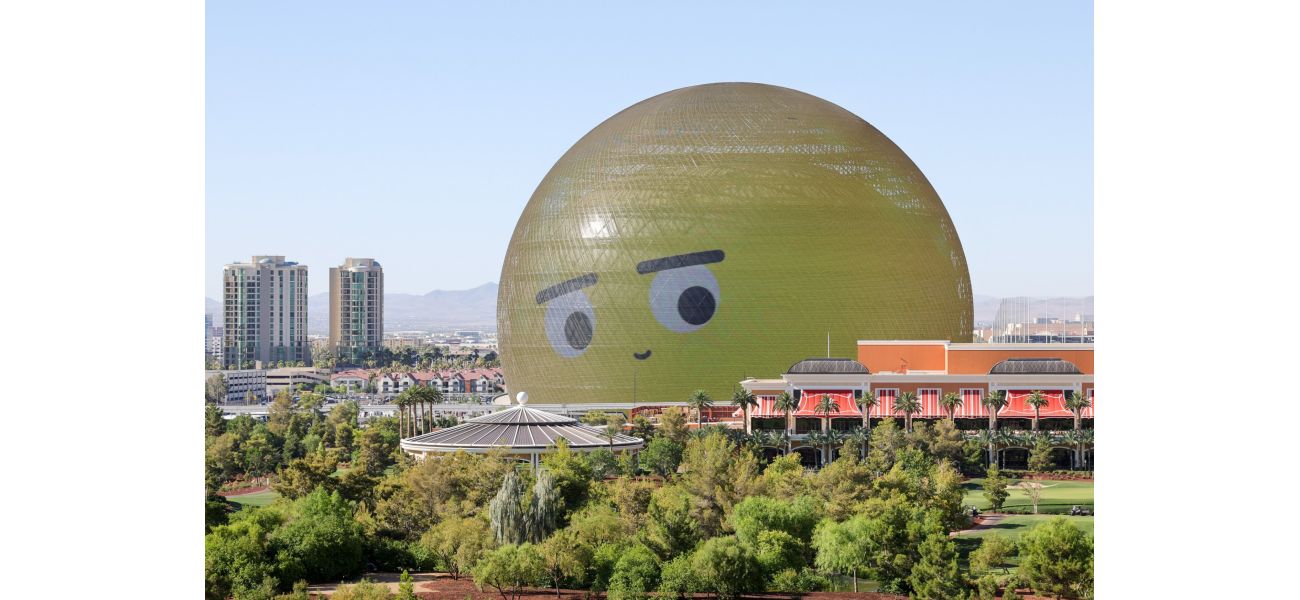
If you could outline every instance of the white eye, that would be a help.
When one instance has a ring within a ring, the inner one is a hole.
[[[649,300],[650,307],[656,319],[665,327],[675,332],[684,333],[695,331],[709,322],[713,317],[721,300],[718,282],[708,267],[701,265],[662,270],[657,274],[650,287]]]
[[[581,289],[553,298],[548,302],[544,322],[547,337],[553,349],[563,357],[573,358],[583,354],[592,341],[596,324],[594,309],[587,295]]]

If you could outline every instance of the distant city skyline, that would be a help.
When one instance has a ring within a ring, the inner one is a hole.
[[[388,293],[470,289],[499,279],[502,259],[519,213],[551,165],[588,130],[634,102],[680,87],[716,81],[759,81],[803,90],[851,110],[884,132],[915,161],[943,198],[961,237],[976,295],[1083,296],[1092,295],[1092,9],[1088,3],[902,6],[659,5],[655,11],[593,5],[559,18],[552,7],[522,5],[373,7],[233,2],[207,6],[207,176],[205,293],[220,299],[222,267],[254,255],[282,255],[314,271],[308,294],[325,293],[328,269],[352,255],[383,262]]]

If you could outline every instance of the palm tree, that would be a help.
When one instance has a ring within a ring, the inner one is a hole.
[[[1039,429],[1039,418],[1040,408],[1049,402],[1046,396],[1039,390],[1033,390],[1030,395],[1026,400],[1026,404],[1030,405],[1034,410],[1034,416],[1032,424],[1032,431],[1037,432]]]
[[[743,427],[746,432],[750,431],[749,409],[758,405],[758,399],[749,391],[742,388],[733,393],[731,401],[733,405],[738,406],[742,409],[743,420]]]
[[[949,392],[942,397],[939,404],[948,412],[949,420],[955,422],[955,410],[962,405],[963,401],[961,395],[956,392]]]
[[[623,426],[626,421],[624,414],[616,411],[605,415],[605,428],[603,432],[609,443],[611,453],[613,450],[615,437],[621,433]]]
[[[686,403],[697,412],[697,430],[702,424],[702,408],[711,407],[713,402],[705,390],[699,389],[694,391]]]
[[[856,399],[856,403],[862,413],[863,419],[863,428],[867,441],[869,442],[871,429],[870,422],[870,411],[878,405],[878,400],[873,391],[868,390],[863,393],[862,397]],[[864,442],[864,458],[866,450],[866,445]]]
[[[1077,393],[1073,393],[1065,401],[1065,405],[1073,414],[1073,429],[1076,433],[1081,430],[1081,412],[1091,405],[1091,398],[1087,397],[1081,392]],[[1076,466],[1083,466],[1083,454],[1082,443],[1076,444]]]
[[[822,466],[825,462],[824,447],[828,436],[822,431],[815,430],[808,433],[805,442],[819,449],[818,456],[818,467]]]
[[[402,395],[398,395],[394,400],[399,410],[398,416],[399,418],[399,437],[403,438],[411,436],[406,435],[407,431],[406,409],[407,403],[406,397]]]
[[[814,412],[823,415],[824,423],[823,432],[827,432],[831,430],[830,421],[830,415],[836,412],[838,407],[835,401],[829,395],[823,394],[814,408]],[[826,458],[826,448],[823,446],[823,457]]]
[[[856,428],[848,433],[845,437],[845,442],[852,441],[858,446],[858,459],[865,459],[867,447],[869,440],[869,434],[862,428]]]
[[[981,399],[982,403],[989,411],[989,457],[990,463],[997,463],[997,456],[994,452],[994,443],[995,433],[997,429],[997,413],[1007,404],[1006,395],[1004,391],[999,390],[990,392]]]
[[[774,409],[782,413],[784,418],[783,429],[786,433],[787,443],[786,453],[789,454],[792,450],[789,441],[789,437],[793,432],[791,429],[790,414],[798,407],[793,398],[788,392],[782,392],[777,398],[774,403]]]
[[[826,431],[823,439],[826,445],[826,462],[828,463],[833,462],[832,457],[834,447],[842,444],[846,437],[839,431],[831,429]]]
[[[894,411],[903,413],[905,420],[905,428],[907,432],[912,432],[912,415],[919,412],[921,408],[920,402],[914,392],[903,392],[895,402]]]

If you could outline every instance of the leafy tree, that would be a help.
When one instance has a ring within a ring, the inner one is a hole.
[[[319,452],[307,457],[293,460],[279,471],[279,480],[272,486],[278,494],[287,498],[294,499],[309,495],[318,488],[323,488],[327,491],[334,491],[337,482],[332,476],[336,469],[338,462],[333,452]]]
[[[655,428],[651,420],[643,414],[637,414],[631,421],[631,426],[630,435],[646,440],[650,440],[655,433]]]
[[[705,390],[700,389],[693,392],[687,401],[687,405],[696,412],[696,421],[697,425],[702,425],[702,411],[712,406],[713,401]]]
[[[275,531],[271,539],[277,548],[276,559],[281,576],[288,580],[305,579],[309,581],[338,580],[358,574],[362,568],[362,533],[360,525],[353,519],[352,505],[336,493],[328,493],[321,488],[294,503],[289,522]]]
[[[1005,574],[1008,560],[1015,552],[1015,544],[1005,537],[996,535],[990,535],[984,537],[979,547],[969,555],[969,559],[972,570],[983,571],[990,571],[996,568],[1001,568]]]
[[[1020,544],[1021,561],[1019,571],[1036,593],[1077,598],[1090,596],[1093,588],[1093,539],[1067,521],[1064,517],[1057,517],[1036,527],[1022,537]]]
[[[271,550],[270,534],[284,521],[280,513],[265,509],[254,509],[237,513],[228,524],[215,527],[205,538],[205,587],[208,598],[225,598],[231,596],[236,589],[252,589],[258,587],[266,577],[275,576],[276,566]]]
[[[920,546],[928,536],[944,534],[941,516],[933,513],[931,509],[916,504],[900,494],[894,494],[883,499],[875,501],[862,513],[846,521],[847,537],[862,545],[863,568],[868,577],[880,582],[882,591],[894,593],[907,593],[911,591],[910,576],[912,569],[920,560]]]
[[[687,426],[687,414],[684,409],[677,407],[667,407],[660,413],[658,435],[684,446],[689,436],[689,430]]]
[[[870,448],[866,465],[868,472],[873,476],[878,477],[889,471],[895,463],[897,456],[897,452],[905,446],[905,438],[903,433],[898,429],[896,421],[891,418],[886,418],[873,430],[869,444]]]
[[[862,516],[850,522],[838,522],[828,519],[823,521],[817,526],[811,545],[816,551],[816,566],[824,572],[851,574],[853,581],[853,592],[858,592],[858,570],[867,568],[865,539],[858,536],[855,530],[863,528]]]
[[[224,376],[220,374],[216,374],[207,377],[205,381],[205,401],[210,404],[223,404],[227,401],[228,387]]]
[[[677,486],[668,485],[656,490],[652,493],[647,512],[645,535],[648,543],[658,554],[660,558],[666,560],[689,553],[702,538],[699,523],[693,515],[690,495]]]
[[[709,538],[692,554],[691,571],[701,589],[712,590],[718,600],[732,600],[744,593],[757,591],[762,588],[762,575],[753,553],[733,536]]]
[[[572,530],[564,529],[551,536],[538,546],[545,573],[555,587],[556,597],[560,597],[561,584],[567,581],[581,586],[585,581],[586,573],[592,562],[593,549]]]
[[[805,566],[808,545],[785,531],[779,530],[762,530],[758,535],[755,543],[751,546],[762,573],[775,574],[784,570],[789,569],[797,571]]]
[[[560,438],[552,452],[543,455],[541,464],[552,476],[559,495],[560,504],[557,508],[557,523],[561,525],[566,524],[570,513],[585,505],[589,497],[593,474],[590,466],[579,453],[572,451],[566,439]]]
[[[1037,510],[1042,491],[1044,487],[1041,483],[1030,481],[1022,481],[1015,486],[1023,491],[1030,500],[1033,508],[1033,514],[1037,514]]]
[[[459,579],[460,575],[474,566],[484,554],[495,546],[495,541],[487,523],[481,517],[458,517],[452,516],[440,522],[425,533],[419,540],[419,544],[446,569],[453,579]]]
[[[765,531],[782,531],[801,544],[809,543],[820,516],[817,501],[805,495],[792,502],[783,501],[761,496],[750,496],[736,505],[730,516],[730,522],[737,537],[742,543],[754,548],[758,547],[760,534]]]
[[[626,522],[611,505],[602,502],[590,504],[572,515],[569,527],[583,540],[594,547],[598,547],[603,544],[625,542],[634,532],[629,530]]]
[[[506,473],[498,492],[491,502],[489,508],[489,515],[496,542],[503,545],[515,545],[523,543],[528,536],[527,518],[523,505],[524,488],[516,472],[512,470]]]
[[[913,591],[911,597],[917,600],[966,600],[968,590],[958,568],[955,544],[945,534],[935,533],[928,536],[920,546],[920,559],[911,571],[910,580]]]
[[[652,494],[657,487],[653,482],[625,477],[616,480],[611,484],[607,486],[610,498],[619,513],[630,529],[637,531],[643,531]]]
[[[585,453],[583,456],[594,479],[601,480],[618,475],[620,471],[617,459],[613,453],[607,448],[601,448]]]
[[[705,436],[692,439],[685,448],[682,467],[685,472],[679,477],[682,488],[691,496],[694,514],[705,536],[716,535],[721,529],[722,522],[731,507],[745,497],[754,486],[761,483],[757,460],[748,452],[738,452],[736,445],[721,432],[711,431]]]
[[[640,463],[653,473],[666,478],[676,473],[677,468],[681,461],[683,450],[683,445],[665,436],[656,436],[650,440],[639,456]]]
[[[805,470],[801,463],[797,454],[786,454],[771,461],[764,470],[762,477],[762,487],[768,495],[775,498],[791,500],[806,493],[809,487],[805,475]]]
[[[929,453],[937,460],[945,459],[955,466],[962,465],[966,461],[967,447],[967,438],[959,431],[951,420],[940,420],[931,429],[932,434],[930,438]]]
[[[545,567],[542,557],[535,546],[526,543],[521,545],[508,544],[491,551],[473,566],[473,574],[475,585],[481,590],[486,586],[494,587],[505,599],[516,600],[520,597],[523,587],[545,581]]]
[[[654,553],[643,545],[638,544],[633,546],[623,553],[614,566],[609,582],[607,597],[610,600],[629,600],[646,598],[648,592],[655,591],[659,584],[660,569],[658,560]]]
[[[276,394],[268,409],[268,414],[267,427],[274,434],[278,436],[283,436],[288,429],[294,410],[292,396],[287,388]]]
[[[663,563],[661,571],[661,579],[658,591],[661,598],[670,598],[676,600],[682,600],[692,596],[703,589],[692,571],[692,557],[688,555],[682,555]]]
[[[536,544],[541,541],[556,529],[562,504],[553,475],[547,469],[542,469],[537,473],[527,509],[524,515],[525,532],[527,540]]]
[[[210,404],[205,407],[205,437],[211,438],[221,435],[225,430],[225,421],[222,410],[213,404]]]
[[[1002,507],[1009,495],[1007,488],[1008,484],[1007,480],[1001,474],[995,463],[990,466],[985,479],[982,485],[985,499],[989,502],[991,510],[995,512],[1000,511]]]
[[[820,501],[822,515],[835,520],[843,520],[856,513],[861,503],[866,500],[870,492],[871,476],[867,466],[852,455],[845,455],[815,473],[807,486],[811,494]]]
[[[1034,435],[1034,441],[1029,456],[1028,466],[1030,471],[1040,472],[1049,470],[1053,463],[1051,456],[1052,447],[1048,435]]]

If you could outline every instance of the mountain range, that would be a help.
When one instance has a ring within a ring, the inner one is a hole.
[[[422,295],[393,293],[385,294],[384,331],[446,330],[456,328],[496,330],[496,304],[498,283],[490,282],[468,290],[435,290]],[[1050,317],[1072,319],[1076,314],[1093,315],[1093,296],[1079,297],[1030,298],[1030,317]],[[320,293],[308,297],[308,329],[311,334],[328,335],[328,294]],[[1002,298],[994,296],[974,295],[974,319],[978,323],[990,323],[994,320]],[[215,316],[221,313],[220,302],[205,297],[205,311]]]

